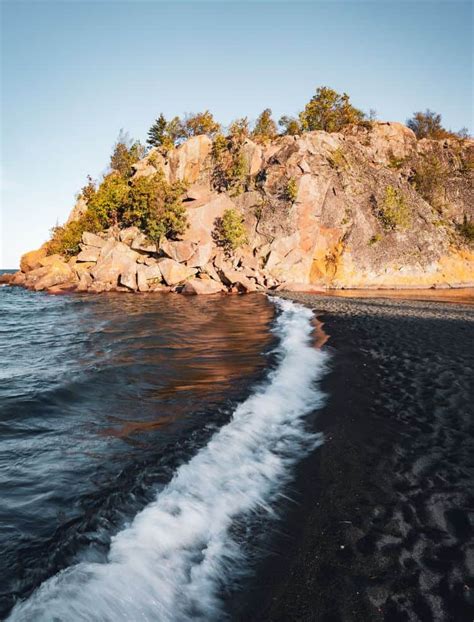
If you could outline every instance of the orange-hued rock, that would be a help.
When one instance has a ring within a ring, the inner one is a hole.
[[[77,262],[97,262],[100,255],[100,248],[92,246],[87,246],[83,245],[83,248],[77,256]]]
[[[209,202],[199,207],[187,207],[187,213],[188,227],[183,236],[184,239],[201,245],[213,242],[213,234],[217,219],[222,217],[226,209],[234,208],[235,206],[231,199],[225,194],[219,194],[215,193]]]
[[[173,241],[165,239],[160,244],[160,250],[170,258],[180,263],[188,261],[194,254],[196,250],[196,244],[190,240]]]
[[[310,291],[338,288],[458,287],[474,285],[473,251],[468,238],[470,222],[474,222],[474,141],[470,139],[417,140],[412,131],[400,123],[376,122],[362,126],[349,126],[336,133],[315,131],[296,136],[280,136],[261,145],[247,138],[239,150],[245,170],[240,184],[230,178],[217,184],[211,138],[199,135],[168,151],[153,149],[135,165],[133,179],[160,172],[168,182],[185,181],[187,189],[181,198],[189,224],[180,240],[163,240],[159,249],[136,226],[120,230],[117,225],[98,235],[85,232],[81,252],[68,263],[81,289],[149,292],[155,289],[170,291],[219,290],[223,287],[235,292],[254,291],[263,287]],[[247,242],[231,253],[216,226],[229,208],[242,216]],[[44,248],[25,255],[21,264],[26,274],[54,263],[59,258],[47,259]],[[423,185],[423,174],[439,182],[435,193]],[[46,272],[35,273],[24,281],[32,287]],[[423,172],[434,161],[443,175]],[[403,218],[386,219],[387,200],[389,209]],[[73,220],[84,208],[83,202],[73,209]],[[11,280],[21,282],[22,277],[16,276]]]
[[[77,280],[76,274],[69,264],[68,264],[59,256],[52,256],[51,260],[48,264],[30,271],[26,275],[24,285],[29,288],[38,291],[48,289],[54,286],[67,283],[73,285]]]
[[[231,269],[224,265],[220,269],[221,276],[224,283],[230,286],[237,286],[238,291],[242,291],[246,293],[251,292],[257,291],[257,287],[255,282],[249,278],[247,276],[244,272]]]
[[[200,179],[211,151],[212,145],[211,139],[205,135],[200,135],[191,138],[170,153],[169,159],[170,175],[170,180],[181,180],[193,185]]]
[[[37,268],[41,267],[41,260],[45,258],[47,254],[47,250],[44,244],[43,246],[36,250],[30,251],[26,253],[21,257],[20,264],[20,268],[22,272],[26,273]]]
[[[94,247],[100,249],[104,247],[106,243],[106,239],[93,233],[89,232],[84,232],[82,235],[82,240],[83,244],[89,247]]]
[[[164,281],[168,286],[173,286],[183,282],[196,274],[197,270],[193,268],[190,268],[172,259],[167,258],[159,260],[158,265]]]
[[[220,293],[226,291],[226,289],[222,284],[215,281],[209,278],[205,279],[199,278],[193,278],[186,282],[183,288],[182,293],[189,295],[208,295]]]
[[[132,250],[124,243],[111,239],[104,246],[100,251],[99,257],[95,267],[91,270],[91,274],[95,281],[106,283],[116,286],[121,277],[128,282],[126,286],[132,289],[136,289],[136,284],[133,288],[133,275],[136,275],[137,265],[136,260],[138,253]]]

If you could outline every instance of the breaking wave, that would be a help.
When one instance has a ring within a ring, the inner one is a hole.
[[[235,533],[236,523],[263,511],[271,514],[274,498],[291,476],[293,463],[322,442],[321,436],[309,433],[304,424],[304,416],[321,405],[322,395],[316,383],[325,369],[326,354],[312,345],[312,311],[289,301],[276,300],[280,312],[273,329],[279,338],[277,366],[246,400],[237,407],[230,422],[215,433],[210,442],[187,463],[179,467],[170,483],[158,494],[155,500],[136,516],[132,523],[113,538],[106,564],[83,562],[70,567],[47,580],[26,600],[17,604],[9,616],[11,621],[58,621],[69,622],[99,620],[103,622],[141,620],[167,622],[223,619],[221,595],[223,589],[244,574],[248,565],[245,550]]]

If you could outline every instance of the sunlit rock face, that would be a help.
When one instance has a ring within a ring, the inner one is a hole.
[[[168,181],[183,181],[187,185],[183,198],[188,227],[179,239],[152,243],[135,227],[115,228],[99,234],[85,233],[80,253],[66,268],[41,263],[47,252],[45,247],[23,255],[20,274],[12,282],[46,290],[51,282],[60,287],[78,286],[82,291],[108,289],[138,292],[173,290],[199,294],[220,291],[252,292],[269,288],[288,289],[422,287],[474,285],[474,252],[460,232],[462,223],[474,220],[474,140],[417,140],[413,132],[400,123],[374,122],[371,127],[351,126],[339,133],[309,132],[299,136],[283,136],[262,145],[246,138],[241,147],[243,181],[238,187],[216,188],[211,138],[197,135],[166,154],[154,148],[135,165],[130,183],[160,171]],[[222,248],[217,232],[219,223],[228,209],[241,214],[246,233],[246,241],[231,251]],[[84,212],[84,204],[76,204],[68,221],[78,219]],[[27,275],[41,268],[41,273]],[[69,281],[60,281],[69,274]]]

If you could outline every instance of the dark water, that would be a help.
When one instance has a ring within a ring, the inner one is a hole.
[[[0,481],[2,501],[0,511],[0,610],[4,616],[16,598],[25,597],[46,578],[79,560],[103,560],[113,534],[123,527],[169,480],[176,467],[206,443],[213,431],[227,421],[236,402],[245,398],[253,384],[270,364],[268,353],[275,339],[268,329],[274,317],[274,306],[261,296],[187,299],[177,296],[136,297],[119,295],[83,296],[49,296],[12,288],[0,289],[1,339]]]
[[[0,401],[0,616],[23,621],[76,620],[222,620],[226,615],[226,595],[240,587],[254,543],[253,528],[272,517],[277,500],[297,461],[321,443],[320,437],[305,428],[305,416],[320,406],[322,397],[316,382],[325,370],[325,354],[315,347],[313,312],[287,301],[270,302],[264,296],[189,298],[173,295],[141,296],[111,295],[53,296],[5,287],[0,289]]]

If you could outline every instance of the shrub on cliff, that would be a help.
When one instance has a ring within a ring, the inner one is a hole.
[[[47,255],[58,254],[66,256],[71,256],[77,254],[80,250],[80,246],[83,232],[87,231],[95,233],[99,232],[102,228],[101,224],[94,214],[88,211],[79,220],[68,223],[62,226],[56,226],[51,229],[51,237],[47,244]]]
[[[296,178],[290,177],[285,185],[283,194],[283,198],[287,201],[292,204],[296,201],[298,193],[298,184]]]
[[[302,130],[299,120],[294,117],[284,115],[279,119],[278,124],[282,129],[282,135],[297,135],[301,134]]]
[[[276,137],[277,133],[277,128],[276,124],[272,118],[272,112],[270,108],[267,108],[260,114],[257,120],[254,128],[252,132],[252,137],[258,142],[265,142],[271,140]]]
[[[176,145],[191,137],[204,134],[213,137],[220,131],[220,124],[216,121],[210,112],[207,110],[200,113],[187,115],[183,120],[176,116],[168,122],[162,113],[161,113],[149,130],[148,133],[147,143],[152,147],[160,147],[166,150],[170,150]]]
[[[128,181],[118,173],[114,172],[106,176],[96,191],[89,199],[87,212],[98,222],[103,229],[119,223],[122,206],[129,191]]]
[[[386,230],[393,230],[397,228],[406,228],[410,223],[410,212],[404,196],[402,192],[390,185],[386,187],[386,188],[383,200],[378,205],[378,214],[377,214],[382,225]]]
[[[243,216],[235,208],[231,208],[224,211],[223,217],[217,221],[214,236],[218,244],[224,247],[227,252],[232,252],[247,243],[247,236]]]
[[[185,134],[187,138],[205,134],[212,138],[219,132],[221,128],[220,124],[216,122],[212,114],[207,110],[203,112],[186,116],[183,125]]]
[[[445,191],[446,185],[449,175],[449,168],[445,162],[440,158],[433,154],[422,159],[417,164],[415,168],[414,173],[410,179],[415,188],[430,205],[438,211],[441,212],[445,202]]]
[[[174,146],[186,138],[186,131],[180,118],[176,116],[168,122],[162,113],[161,113],[149,130],[148,133],[147,143],[152,147],[158,147],[162,148],[166,151],[172,150]]]
[[[161,171],[150,177],[141,177],[130,186],[121,208],[121,224],[125,226],[135,225],[153,241],[158,242],[161,237],[175,238],[186,230],[187,223],[186,212],[181,199],[186,187],[183,182],[168,183]]]
[[[350,102],[350,98],[346,93],[340,94],[328,87],[319,87],[315,94],[305,107],[304,111],[300,115],[300,121],[303,131],[323,130],[329,132],[337,132],[347,125],[361,123],[365,117],[364,113],[353,106]]]
[[[242,151],[242,146],[245,139],[245,132],[248,128],[247,119],[236,121],[232,132],[228,137],[218,134],[213,141],[212,150],[213,165],[212,182],[214,186],[218,191],[229,190],[233,194],[238,194],[244,190],[247,181],[248,173],[248,163]]]
[[[110,168],[116,171],[124,177],[130,177],[132,173],[132,165],[145,155],[145,149],[139,141],[131,141],[127,134],[121,130],[113,150],[110,161]]]
[[[422,139],[424,138],[437,140],[447,138],[466,138],[468,134],[466,128],[462,128],[459,132],[453,132],[446,129],[442,124],[442,116],[427,108],[425,112],[415,112],[411,118],[407,120],[406,124],[415,134],[418,139]]]
[[[250,125],[247,117],[243,117],[234,120],[230,125],[228,131],[229,138],[234,145],[242,145],[249,136],[250,134]]]

